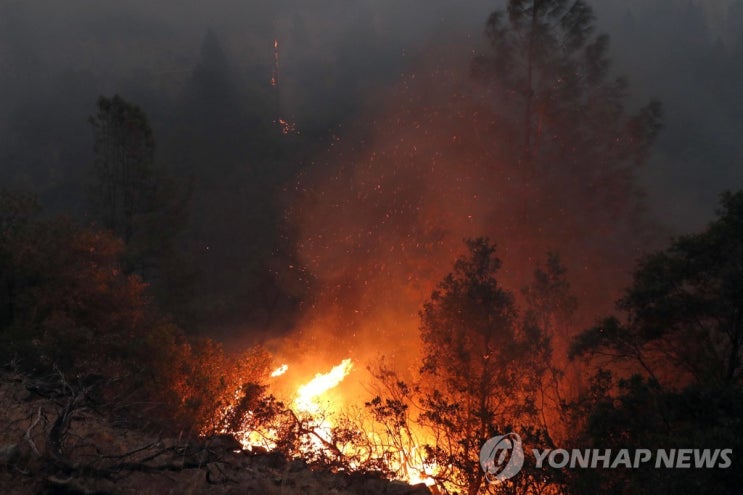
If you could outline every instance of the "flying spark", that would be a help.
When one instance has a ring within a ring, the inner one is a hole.
[[[272,377],[278,377],[284,374],[288,369],[288,365],[287,364],[283,364],[275,370],[269,375]]]

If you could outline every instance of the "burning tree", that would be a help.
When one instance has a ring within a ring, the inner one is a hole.
[[[421,311],[421,337],[423,345],[423,364],[418,385],[409,386],[392,372],[376,374],[386,386],[387,398],[377,397],[367,404],[377,420],[392,426],[388,431],[403,446],[416,442],[416,437],[423,439],[424,464],[430,466],[430,476],[443,486],[476,494],[484,487],[484,479],[478,456],[481,446],[490,437],[517,429],[531,443],[551,443],[541,418],[538,397],[550,357],[550,340],[531,315],[520,319],[512,293],[502,287],[496,277],[502,262],[495,256],[495,248],[486,238],[467,241],[469,253],[456,261],[453,272],[444,278]],[[530,486],[542,482],[527,474],[498,486],[499,492],[508,493],[514,490],[530,494]],[[413,411],[420,413],[414,418]]]
[[[521,326],[512,294],[501,287],[495,276],[502,263],[495,255],[495,247],[485,239],[468,240],[469,254],[457,260],[453,272],[445,277],[421,311],[421,335],[424,347],[424,364],[421,371],[427,389],[422,402],[423,409],[422,422],[431,427],[441,440],[428,447],[429,456],[440,466],[451,466],[447,478],[471,494],[477,493],[483,483],[483,474],[478,461],[479,449],[488,437],[507,432],[516,427],[522,428],[535,425],[536,410],[535,401],[543,365],[537,360],[549,346],[549,341],[537,326]]]

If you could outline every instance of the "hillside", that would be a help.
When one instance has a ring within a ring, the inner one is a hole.
[[[134,420],[96,401],[93,387],[69,384],[59,377],[33,378],[7,369],[0,372],[0,479],[3,494],[10,495],[39,494],[264,494],[268,495],[357,494],[423,495],[431,493],[425,485],[412,486],[401,482],[389,481],[373,474],[337,473],[310,467],[302,459],[289,460],[277,453],[243,451],[235,440],[226,436],[195,438],[184,435],[173,437],[140,428],[144,423],[132,424]]]

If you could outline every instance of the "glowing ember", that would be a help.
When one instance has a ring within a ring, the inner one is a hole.
[[[272,377],[278,377],[284,374],[288,370],[288,366],[287,364],[283,364],[275,370],[269,375]]]
[[[292,134],[299,134],[296,123],[288,121],[280,117],[277,122],[281,128],[281,132],[285,135]]]
[[[340,364],[332,368],[328,373],[324,374],[319,373],[309,382],[299,388],[297,392],[297,396],[294,402],[295,409],[302,412],[317,413],[320,409],[320,405],[314,400],[319,396],[325,392],[337,386],[349,373],[353,365],[352,359],[344,359]]]
[[[274,64],[272,76],[271,81],[271,86],[277,87],[279,83],[279,51],[278,40],[274,40],[274,49],[273,58]]]

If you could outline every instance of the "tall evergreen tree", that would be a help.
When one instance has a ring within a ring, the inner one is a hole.
[[[178,238],[186,226],[187,208],[190,197],[189,188],[166,176],[163,170],[156,168],[154,162],[155,140],[146,115],[141,108],[117,95],[111,98],[100,97],[97,105],[98,113],[90,118],[95,134],[95,181],[91,191],[91,210],[93,218],[125,242],[124,267],[127,272],[136,272],[148,282],[161,305],[175,315],[185,315],[179,321],[185,325],[195,273],[181,254]]]
[[[94,211],[104,227],[108,228],[129,244],[134,234],[136,216],[144,211],[153,188],[152,177],[155,146],[154,137],[144,112],[137,106],[116,95],[112,98],[100,97],[97,103],[98,113],[89,119],[95,133],[95,165],[96,183],[92,191]]]
[[[610,78],[610,62],[607,55],[609,43],[608,35],[595,34],[593,10],[582,0],[509,0],[506,11],[493,12],[487,22],[485,31],[492,51],[475,59],[472,68],[475,77],[486,83],[494,96],[495,112],[498,116],[495,127],[517,147],[511,152],[531,174],[546,172],[555,166],[563,172],[580,174],[592,188],[610,182],[627,187],[626,176],[632,164],[643,161],[659,129],[661,108],[659,102],[652,102],[633,115],[626,115],[624,107],[628,83],[622,78]]]

